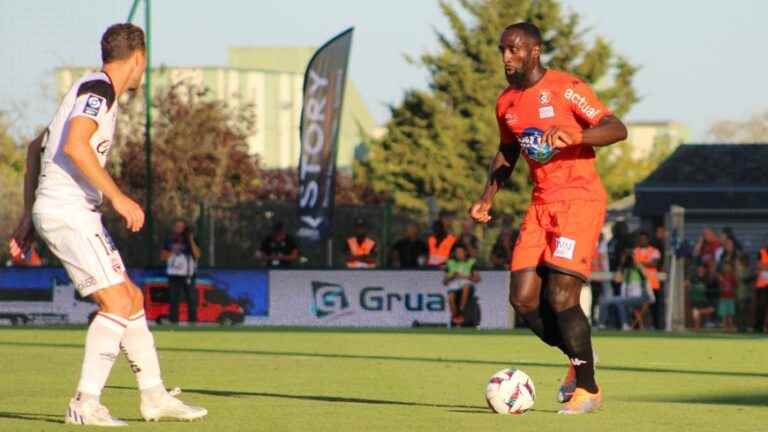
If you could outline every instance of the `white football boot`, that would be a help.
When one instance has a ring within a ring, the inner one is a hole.
[[[164,418],[188,421],[200,419],[207,415],[207,410],[204,408],[187,405],[175,397],[182,392],[178,387],[169,392],[165,392],[157,401],[144,400],[143,397],[140,406],[140,411],[143,418],[147,421],[158,421]]]
[[[102,405],[95,399],[91,399],[83,401],[78,401],[71,398],[65,418],[65,424],[101,426],[110,427],[128,426],[128,423],[112,417],[108,409]]]

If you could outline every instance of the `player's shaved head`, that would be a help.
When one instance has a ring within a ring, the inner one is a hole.
[[[542,43],[542,38],[540,30],[537,26],[529,22],[521,22],[514,24],[510,25],[505,28],[504,33],[512,31],[516,31],[521,33],[533,46],[540,46]]]
[[[137,50],[145,51],[145,39],[143,30],[139,27],[129,23],[121,23],[110,26],[103,35],[101,41],[102,61],[105,63],[127,59]]]

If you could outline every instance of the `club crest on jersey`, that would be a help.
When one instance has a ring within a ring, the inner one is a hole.
[[[542,90],[539,95],[539,101],[541,105],[549,105],[551,101],[551,92],[548,90]]]
[[[544,164],[553,158],[559,151],[543,141],[544,132],[540,129],[531,127],[524,129],[519,139],[522,151],[529,159]]]
[[[97,116],[99,111],[101,107],[105,101],[105,99],[99,96],[91,94],[86,100],[86,103],[82,113],[92,116]]]

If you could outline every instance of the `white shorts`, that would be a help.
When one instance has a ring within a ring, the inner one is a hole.
[[[74,211],[62,211],[58,213],[33,213],[33,221],[37,232],[54,254],[59,258],[80,295],[84,297],[104,288],[122,283],[126,280],[124,264],[111,238],[103,226],[100,213],[92,211],[78,209]]]

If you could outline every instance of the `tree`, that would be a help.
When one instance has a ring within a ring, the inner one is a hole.
[[[749,119],[743,121],[733,120],[720,120],[715,122],[709,129],[709,135],[711,139],[717,142],[750,143],[755,143],[760,142],[764,143],[768,142],[768,110],[754,113]]]
[[[427,210],[427,198],[433,196],[439,207],[451,210],[464,210],[468,201],[480,193],[486,178],[487,166],[498,148],[499,137],[494,109],[497,96],[506,85],[497,48],[500,33],[507,25],[521,21],[529,21],[539,26],[544,36],[543,59],[548,67],[569,71],[595,86],[598,94],[617,115],[622,116],[638,99],[631,82],[638,68],[621,55],[617,55],[609,43],[601,36],[589,37],[580,24],[581,19],[576,13],[563,11],[557,0],[459,0],[462,9],[471,18],[465,22],[460,11],[446,2],[439,3],[449,22],[452,35],[437,33],[439,52],[421,55],[419,63],[426,68],[430,76],[429,91],[408,90],[400,104],[390,107],[391,119],[386,126],[388,132],[382,139],[369,141],[370,151],[367,158],[356,166],[356,175],[378,192],[389,193],[397,206],[423,212]],[[520,212],[528,202],[530,191],[527,169],[517,168],[503,191],[498,194],[494,207],[504,212]]]
[[[182,81],[168,87],[157,89],[153,104],[154,121],[152,131],[153,154],[152,159],[154,212],[156,216],[196,218],[200,203],[228,204],[254,198],[259,188],[259,165],[257,156],[249,154],[247,139],[254,131],[255,115],[252,107],[246,106],[235,109],[224,102],[209,97],[207,89]],[[146,190],[144,139],[144,107],[139,98],[134,98],[121,106],[118,128],[115,139],[117,145],[110,162],[117,181],[133,198],[144,201]]]
[[[5,262],[8,257],[7,246],[7,241],[17,224],[23,211],[23,187],[26,159],[25,147],[19,145],[12,135],[9,130],[10,125],[4,114],[0,111],[0,204],[0,237],[2,241],[0,245],[0,262]]]
[[[609,197],[609,202],[620,199],[633,194],[635,184],[645,179],[652,172],[673,152],[674,146],[669,137],[665,136],[656,140],[650,154],[637,158],[633,157],[632,145],[627,140],[598,150],[597,167]]]

